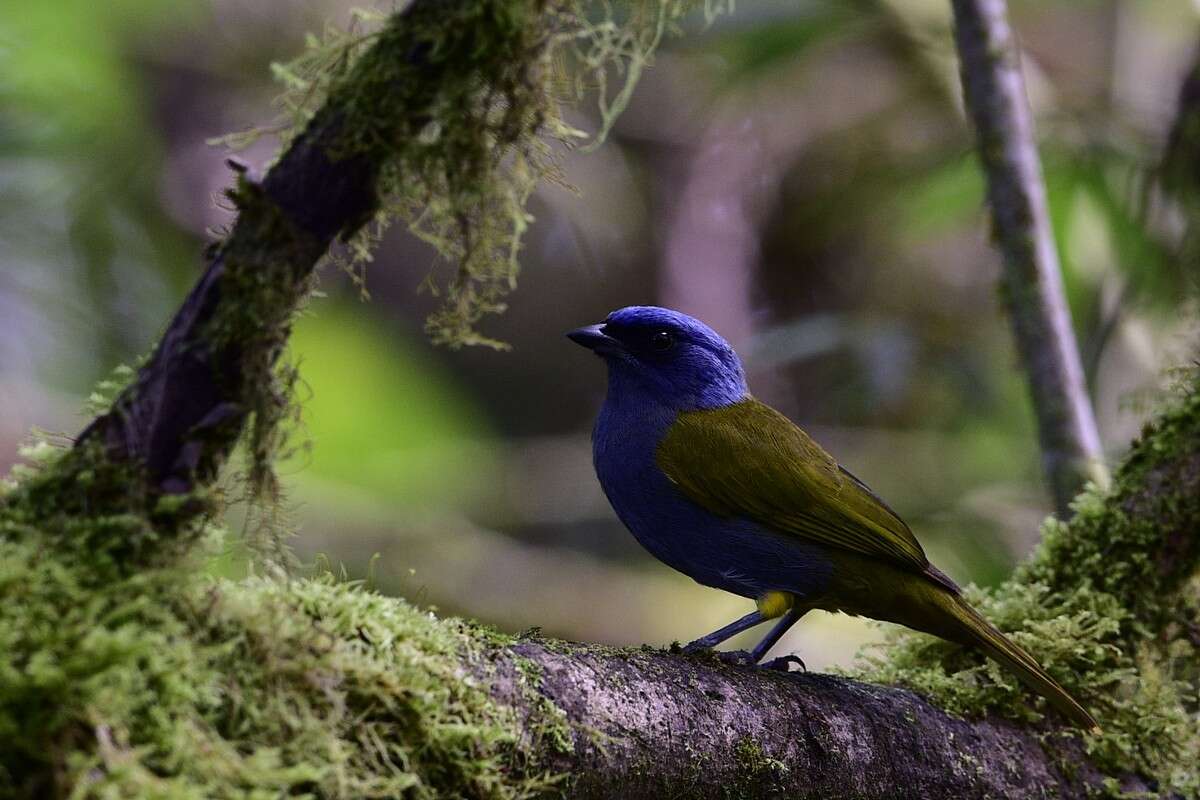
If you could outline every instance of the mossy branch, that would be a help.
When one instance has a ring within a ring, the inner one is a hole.
[[[1003,295],[1017,345],[1028,378],[1038,430],[1047,484],[1059,515],[1070,514],[1069,502],[1090,481],[1106,481],[1104,458],[1063,287],[1057,248],[1049,215],[1032,120],[1020,65],[1020,52],[1008,20],[1005,0],[953,0],[955,33],[966,106],[973,121],[986,178],[995,239],[1004,259]]]
[[[155,351],[107,411],[91,423],[56,469],[25,490],[45,500],[47,515],[164,511],[163,498],[190,498],[190,502],[172,501],[137,546],[122,555],[132,563],[143,563],[212,509],[203,495],[249,423],[250,485],[255,492],[270,494],[275,487],[271,465],[284,434],[281,423],[290,415],[292,371],[277,367],[295,311],[308,295],[312,272],[336,238],[351,238],[373,218],[393,188],[406,182],[421,189],[430,205],[497,187],[498,159],[514,157],[513,149],[529,148],[545,122],[536,113],[546,102],[545,58],[557,12],[541,0],[480,0],[470,3],[415,0],[325,69],[318,108],[304,115],[304,123],[261,181],[240,166],[236,186],[227,193],[239,212],[229,235],[210,249],[208,267],[166,329]],[[473,227],[462,217],[464,242],[480,242],[479,228],[491,210],[485,202]],[[449,115],[461,125],[444,129],[439,142],[428,141],[428,128]]]

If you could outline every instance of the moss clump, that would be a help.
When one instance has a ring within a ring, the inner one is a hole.
[[[1193,590],[1192,581],[1200,564],[1200,537],[1194,536],[1194,523],[1200,519],[1200,464],[1194,456],[1196,442],[1200,440],[1200,381],[1193,372],[1178,393],[1146,427],[1113,478],[1113,487],[1104,491],[1091,487],[1072,503],[1074,515],[1068,524],[1053,520],[1046,522],[1038,551],[1014,574],[1014,581],[1045,583],[1054,593],[1067,592],[1086,585],[1113,596],[1121,607],[1128,610],[1138,625],[1122,629],[1129,642],[1136,643],[1150,630],[1160,630],[1178,612],[1181,595]]]
[[[147,566],[171,564],[193,547],[204,529],[194,521],[215,508],[213,497],[205,490],[178,495],[160,506],[161,496],[148,488],[141,467],[108,459],[103,443],[92,440],[65,451],[43,440],[21,451],[31,464],[15,466],[12,477],[0,483],[0,535],[16,540],[39,539],[50,551],[61,552],[64,558],[87,560],[89,581],[99,585]]]
[[[739,771],[751,778],[761,778],[765,777],[771,780],[778,780],[786,777],[789,771],[786,765],[780,760],[767,756],[759,743],[750,737],[744,737],[735,744],[734,755],[737,761]]]
[[[143,497],[136,468],[110,466],[88,447],[64,452],[41,443],[25,451],[32,464],[20,467],[0,493],[0,724],[0,798],[87,797],[238,798],[314,797],[517,798],[537,795],[554,783],[535,766],[540,740],[531,740],[510,708],[493,703],[485,685],[492,666],[481,656],[503,639],[461,621],[439,621],[407,604],[325,577],[284,582],[257,578],[237,583],[208,578],[197,566],[221,545],[224,534],[180,507],[198,501],[190,496]],[[563,721],[536,705],[529,722],[554,731]]]
[[[109,575],[100,585],[84,554],[63,558],[49,552],[45,538],[0,522],[0,709],[0,797],[414,797],[515,798],[536,795],[551,784],[536,769],[510,710],[492,703],[482,682],[488,665],[465,671],[479,645],[470,627],[455,621],[438,621],[403,602],[326,578],[286,582],[256,579],[235,583],[198,577],[188,565]]]
[[[1040,546],[1007,583],[993,591],[968,590],[968,599],[992,622],[1040,660],[1043,667],[1097,716],[1105,733],[1085,738],[1086,747],[1098,765],[1115,773],[1135,771],[1155,781],[1161,790],[1191,796],[1200,793],[1200,734],[1196,725],[1199,650],[1190,634],[1198,594],[1195,576],[1200,558],[1200,540],[1193,535],[1200,518],[1200,466],[1191,455],[1200,436],[1200,395],[1188,390],[1168,405],[1152,425],[1148,425],[1105,491],[1092,486],[1075,500],[1069,524],[1051,518],[1044,524]],[[1043,705],[1005,671],[979,654],[916,632],[895,630],[877,654],[868,658],[853,674],[865,680],[910,686],[956,714],[972,715],[991,710],[1025,722],[1041,720]]]

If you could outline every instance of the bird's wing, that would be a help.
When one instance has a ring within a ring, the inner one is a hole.
[[[923,549],[906,524],[862,482],[843,468],[819,445],[782,414],[750,397],[738,403],[717,409],[681,413],[657,448],[656,459],[661,470],[693,501],[719,516],[745,516],[773,529],[816,542],[891,561],[909,569],[927,573],[932,570]]]

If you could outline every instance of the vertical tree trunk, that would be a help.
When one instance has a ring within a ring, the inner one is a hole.
[[[1107,481],[1107,473],[1093,411],[1086,391],[1078,349],[1063,288],[1057,251],[1049,216],[1031,116],[1020,67],[1019,51],[1009,22],[1005,0],[952,0],[955,20],[955,33],[966,105],[975,126],[980,156],[985,170],[995,236],[1004,261],[1003,293],[1018,348],[1027,373],[1037,422],[1044,471],[1058,514],[1068,516],[1070,501],[1088,480]]]

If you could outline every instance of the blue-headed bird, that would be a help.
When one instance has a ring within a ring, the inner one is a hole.
[[[1008,669],[1077,725],[1094,731],[1097,722],[1025,651],[991,625],[963,599],[959,587],[931,563],[907,524],[880,498],[789,419],[750,395],[740,358],[720,336],[702,322],[679,312],[652,306],[630,306],[611,313],[603,323],[570,331],[569,338],[600,356],[608,366],[608,390],[593,432],[593,463],[603,490],[620,520],[652,555],[702,584],[755,600],[757,610],[689,644],[687,650],[708,649],[766,620],[779,620],[747,657],[756,664],[809,609],[842,612],[898,623],[960,644],[977,647]]]

